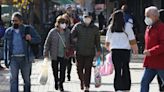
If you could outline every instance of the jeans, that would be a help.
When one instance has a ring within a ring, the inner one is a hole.
[[[25,61],[25,57],[14,57],[11,59],[10,68],[10,74],[11,72],[10,81],[10,92],[19,92],[19,87],[18,85],[19,81],[18,77],[19,79],[19,69],[22,75],[23,81],[24,79],[24,92],[31,92],[31,81],[30,77],[31,75],[31,71],[32,63],[30,62]]]
[[[130,50],[120,49],[112,49],[112,59],[114,66],[115,70],[114,85],[115,91],[122,90],[130,90],[131,84],[131,79],[129,66],[130,58]]]
[[[79,78],[82,84],[83,82],[85,85],[85,87],[90,87],[91,73],[92,64],[93,60],[93,56],[85,56],[77,55],[77,71]]]
[[[140,92],[149,92],[149,85],[156,75],[158,74],[162,80],[163,82],[164,78],[164,70],[159,70],[147,68],[146,67],[144,73],[141,83],[141,88]]]

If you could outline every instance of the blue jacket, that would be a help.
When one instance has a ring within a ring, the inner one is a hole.
[[[26,25],[22,25],[19,27],[19,31],[20,30],[23,41],[23,45],[25,54],[25,59],[27,62],[31,61],[29,62],[33,61],[34,57],[33,53],[32,52],[29,44],[32,43],[32,44],[36,44],[41,42],[41,38],[40,37],[32,26]],[[4,56],[5,64],[8,65],[10,64],[12,52],[13,50],[13,43],[12,45],[13,39],[13,34],[14,28],[12,27],[8,27],[10,28],[6,29],[4,37]],[[25,28],[27,27],[30,27],[29,34],[31,35],[32,39],[30,42],[27,42],[25,39],[25,34],[26,36],[25,32]]]

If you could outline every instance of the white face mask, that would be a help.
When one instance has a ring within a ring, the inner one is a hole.
[[[83,22],[86,24],[90,24],[91,22],[91,18],[83,18]]]
[[[60,26],[60,28],[65,29],[67,25],[65,24],[67,23],[61,23]]]
[[[146,25],[151,26],[153,24],[153,20],[151,18],[147,17],[146,16],[144,21]]]

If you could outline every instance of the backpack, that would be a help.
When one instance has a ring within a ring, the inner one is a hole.
[[[38,58],[40,54],[40,43],[35,44],[31,43],[29,43],[29,45],[33,53],[35,58]],[[25,35],[30,34],[30,32],[28,32],[32,29],[31,28],[30,26],[26,26],[25,29]]]
[[[127,22],[133,25],[133,28],[132,28],[135,35],[137,35],[139,31],[138,23],[135,17],[130,14],[126,13],[124,14],[124,18],[125,24]],[[131,19],[130,21],[128,20]],[[131,22],[131,20],[132,20],[132,21]]]

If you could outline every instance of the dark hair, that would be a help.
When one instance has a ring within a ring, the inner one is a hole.
[[[163,22],[164,22],[164,9],[160,9],[159,11],[160,15],[159,19]]]
[[[19,12],[15,12],[12,14],[12,18],[15,17],[16,17],[20,20],[23,20],[22,14]]]
[[[128,11],[128,7],[127,4],[124,4],[124,6],[123,4],[121,8],[123,12],[127,12]]]
[[[123,31],[125,24],[123,14],[124,13],[120,10],[115,11],[112,15],[112,21],[111,28],[111,32],[123,32],[124,30]]]

